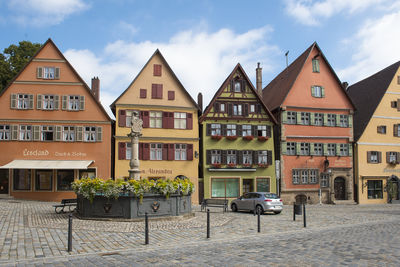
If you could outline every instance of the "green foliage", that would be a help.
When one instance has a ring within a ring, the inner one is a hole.
[[[8,84],[19,72],[37,51],[41,47],[41,43],[32,43],[29,41],[21,41],[18,46],[13,44],[8,47],[4,49],[3,53],[0,53],[0,93]]]

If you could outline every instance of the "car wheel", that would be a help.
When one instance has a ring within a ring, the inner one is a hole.
[[[236,204],[232,204],[231,207],[231,208],[233,212],[237,212],[238,211],[237,206]]]
[[[257,213],[262,214],[264,213],[263,207],[261,205],[257,205],[256,208],[256,214],[259,214]]]
[[[274,214],[280,214],[282,212],[280,211],[274,211]]]

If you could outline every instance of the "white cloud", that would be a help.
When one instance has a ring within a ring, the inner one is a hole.
[[[22,25],[47,26],[59,24],[61,22],[67,17],[72,14],[80,12],[89,8],[89,5],[83,2],[83,0],[14,0],[10,0],[8,4],[9,9],[12,11],[10,15],[16,22]]]
[[[320,19],[325,19],[331,17],[336,14],[343,12],[350,14],[361,12],[370,7],[376,8],[382,4],[389,2],[393,2],[393,0],[325,0],[321,1],[309,0],[285,0],[285,6],[286,11],[289,15],[293,17],[299,22],[305,25],[311,26],[315,26],[320,24]]]
[[[158,48],[166,59],[174,72],[193,98],[197,101],[197,94],[202,91],[204,98],[204,108],[208,103],[238,62],[240,62],[250,78],[254,80],[256,64],[260,60],[265,72],[271,71],[274,65],[271,58],[280,52],[276,46],[267,44],[268,37],[273,30],[267,26],[257,29],[253,29],[241,34],[236,33],[228,29],[222,29],[216,32],[210,33],[203,31],[197,32],[190,30],[177,33],[166,43],[156,43],[149,41],[139,43],[123,41],[118,41],[108,44],[101,55],[96,55],[88,50],[69,50],[64,53],[66,57],[89,85],[92,76],[99,76],[101,83],[101,100],[108,110],[108,105],[114,101],[128,86],[136,76],[153,53]]]
[[[355,51],[351,59],[352,63],[350,67],[337,71],[342,80],[347,80],[353,83],[365,78],[400,60],[400,35],[397,34],[400,23],[400,5],[394,6],[392,7],[398,9],[378,19],[367,20],[362,26],[353,39],[346,39],[345,42],[353,51]]]

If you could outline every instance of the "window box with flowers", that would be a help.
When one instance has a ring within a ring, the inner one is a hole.
[[[212,134],[211,139],[218,140],[219,140],[223,137],[220,135],[213,135]]]
[[[238,165],[235,163],[229,163],[226,165],[230,168],[234,168]]]
[[[249,168],[252,167],[252,164],[248,163],[245,163],[241,165],[245,168]]]
[[[260,163],[259,162],[258,167],[262,168],[266,168],[269,167],[269,164],[264,163]]]
[[[219,168],[217,169],[221,168],[221,163],[214,163],[210,165],[214,168]]]
[[[236,140],[237,138],[237,136],[227,136],[225,137],[229,140]]]
[[[254,137],[252,136],[243,136],[243,140],[245,140],[250,141],[254,139]]]
[[[268,140],[268,137],[264,136],[259,136],[257,137],[258,141],[259,141],[263,142]]]

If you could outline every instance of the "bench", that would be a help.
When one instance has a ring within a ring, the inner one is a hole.
[[[226,199],[204,199],[201,204],[201,211],[207,207],[222,207],[224,212],[228,210],[228,200]]]
[[[55,207],[55,212],[58,214],[66,212],[65,210],[64,212],[64,208],[67,207],[69,212],[73,212],[76,209],[77,205],[77,199],[62,199],[61,202],[61,204],[53,205],[54,209]],[[73,209],[70,208],[73,207]]]

